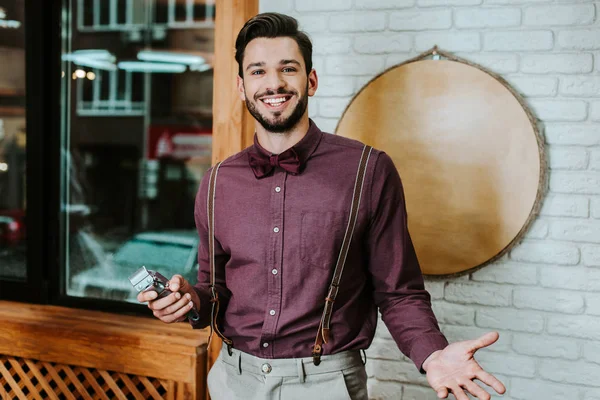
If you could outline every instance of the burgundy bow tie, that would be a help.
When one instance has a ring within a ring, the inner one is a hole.
[[[260,179],[269,174],[274,168],[278,166],[290,173],[295,175],[300,172],[300,159],[294,148],[290,148],[281,154],[268,156],[261,152],[257,151],[255,152],[251,151],[248,153],[249,157],[249,163],[256,177]]]

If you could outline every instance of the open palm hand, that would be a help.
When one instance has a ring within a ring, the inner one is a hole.
[[[436,391],[439,398],[446,398],[451,392],[457,400],[468,400],[465,390],[479,399],[488,400],[492,397],[474,381],[476,379],[491,387],[500,394],[504,393],[506,389],[500,381],[481,367],[474,358],[475,352],[481,348],[489,346],[498,340],[499,336],[497,332],[490,332],[477,339],[458,342],[450,344],[444,349],[433,353],[422,365],[427,374],[427,379],[432,388]]]

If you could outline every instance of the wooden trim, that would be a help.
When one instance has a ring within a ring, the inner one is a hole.
[[[235,42],[238,32],[247,20],[258,13],[258,0],[216,0],[215,43],[214,74],[213,115],[213,165],[240,151],[252,143],[254,131],[254,120],[239,97],[236,80],[238,66],[234,56],[235,52]]]

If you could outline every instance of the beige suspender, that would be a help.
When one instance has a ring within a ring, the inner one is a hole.
[[[348,224],[331,283],[328,294],[325,300],[325,305],[315,341],[312,354],[314,364],[319,365],[321,360],[322,348],[323,344],[328,342],[330,334],[330,324],[333,308],[333,304],[337,296],[344,267],[357,219],[360,203],[362,190],[364,183],[368,161],[372,150],[372,146],[364,146],[361,158],[356,179]]]
[[[325,305],[312,353],[314,365],[319,365],[322,353],[322,345],[328,342],[330,334],[330,324],[333,308],[333,304],[337,296],[344,267],[357,219],[366,172],[366,168],[372,151],[372,146],[365,146],[362,153],[356,178],[350,212],[350,216],[342,245],[327,296],[325,300]],[[217,320],[219,309],[219,300],[215,285],[214,224],[214,200],[217,174],[221,163],[217,163],[210,174],[207,206],[208,222],[208,241],[210,270],[211,308],[211,331],[209,341],[215,331],[227,346],[230,356],[233,342],[222,334],[218,327]]]

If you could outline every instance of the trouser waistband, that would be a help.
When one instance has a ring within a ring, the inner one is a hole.
[[[343,352],[331,355],[326,355],[321,357],[321,362],[318,366],[314,365],[312,357],[300,358],[278,359],[266,359],[257,357],[235,349],[231,349],[232,355],[230,356],[227,350],[227,346],[224,343],[220,356],[221,360],[226,363],[235,367],[239,374],[247,372],[259,375],[277,377],[284,377],[299,376],[302,382],[307,375],[320,374],[343,370],[364,365],[360,352],[357,350]]]

